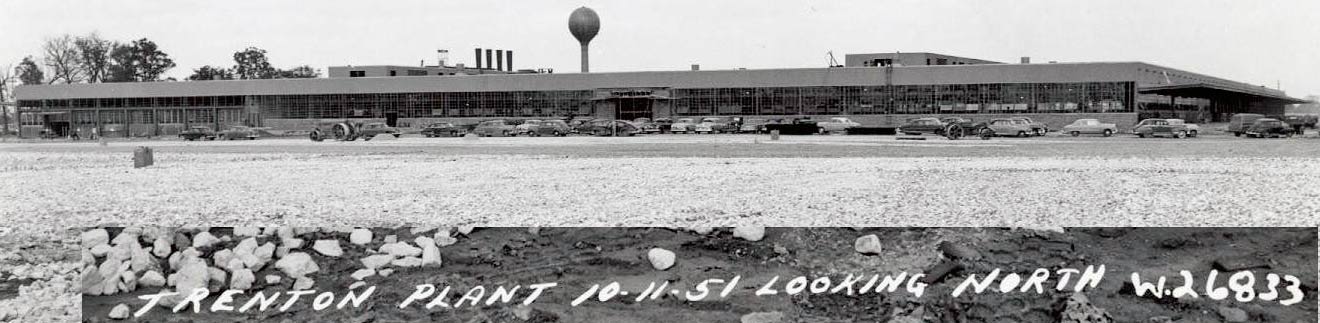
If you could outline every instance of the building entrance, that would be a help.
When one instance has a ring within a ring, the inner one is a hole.
[[[617,108],[616,115],[618,119],[631,121],[640,118],[653,118],[653,100],[650,98],[621,98],[617,99]]]

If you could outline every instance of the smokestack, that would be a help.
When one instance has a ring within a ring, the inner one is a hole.
[[[492,59],[493,50],[491,49],[485,49],[485,58],[486,60],[485,69],[491,69],[492,67],[492,63],[493,57]]]
[[[496,69],[500,71],[504,71],[504,50],[496,50]]]
[[[698,64],[691,64],[691,70],[694,71],[699,71],[700,69],[700,65]]]
[[[507,50],[506,53],[506,58],[507,64],[506,68],[510,72],[514,70],[513,63],[513,51],[511,50]]]
[[[1023,64],[1030,64],[1030,57],[1027,57],[1025,56],[1020,58],[1020,63]]]
[[[482,49],[480,48],[475,48],[474,50],[475,62],[476,62],[475,66],[478,70],[479,69],[483,66],[482,63]]]

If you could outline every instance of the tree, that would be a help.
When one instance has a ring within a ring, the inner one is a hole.
[[[160,51],[155,43],[144,38],[134,41],[128,45],[121,44],[114,46],[109,55],[111,64],[105,82],[147,82],[158,81],[161,75],[170,69],[176,66],[166,53]]]
[[[320,71],[309,66],[305,65],[286,70],[280,69],[276,78],[316,78],[320,76]]]
[[[14,71],[10,66],[6,66],[0,69],[0,102],[12,102],[11,96],[10,85],[15,79]],[[9,133],[11,120],[16,119],[11,114],[9,105],[0,104],[0,137],[7,135]]]
[[[187,79],[191,81],[216,80],[230,80],[234,79],[234,73],[229,69],[207,65],[199,68],[195,69],[193,75],[189,76]]]
[[[51,74],[49,81],[52,84],[61,81],[67,84],[81,82],[85,79],[81,67],[81,57],[74,39],[72,36],[66,34],[61,36],[47,39],[43,45],[43,53],[44,51],[43,63],[47,67]]]
[[[77,37],[74,42],[80,55],[81,70],[85,77],[87,82],[92,83],[103,82],[107,75],[111,63],[109,55],[111,50],[118,45],[117,43],[102,39],[97,34],[93,33],[86,36]]]
[[[233,69],[234,74],[240,79],[265,79],[274,78],[277,74],[277,70],[271,66],[267,59],[265,50],[254,47],[249,47],[242,51],[234,53],[233,57],[236,64]]]
[[[43,71],[40,68],[35,62],[31,56],[26,56],[14,70],[14,73],[18,75],[19,80],[25,85],[30,85],[43,84],[43,80],[45,79]]]

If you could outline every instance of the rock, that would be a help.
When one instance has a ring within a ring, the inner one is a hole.
[[[520,305],[513,308],[511,312],[516,317],[521,320],[525,321],[529,321],[532,316],[532,308],[528,306],[524,305]]]
[[[280,240],[284,240],[291,239],[295,237],[295,232],[293,227],[283,226],[276,229],[276,236],[280,238]]]
[[[1223,321],[1233,323],[1240,322],[1245,322],[1249,319],[1247,313],[1243,310],[1238,308],[1232,307],[1223,306],[1218,308],[1218,314],[1225,320]]]
[[[267,285],[272,285],[279,284],[281,281],[281,277],[277,275],[268,275],[266,276],[265,277],[265,281]]]
[[[438,248],[434,243],[424,245],[421,261],[421,266],[440,267],[442,264],[442,260],[440,252]],[[424,239],[423,237],[418,239]]]
[[[377,269],[381,267],[391,263],[394,259],[394,257],[390,255],[372,255],[361,259],[361,261],[366,268],[371,269]]]
[[[420,248],[414,247],[404,241],[391,244],[387,244],[380,247],[380,252],[389,254],[395,257],[411,257],[420,256],[423,250]]]
[[[943,241],[938,245],[938,249],[944,254],[944,256],[950,259],[975,261],[981,259],[981,254],[977,251],[963,244],[951,242],[952,241]]]
[[[100,244],[90,248],[90,253],[94,256],[98,257],[102,257],[110,253],[113,248],[108,244]]]
[[[387,235],[384,239],[384,243],[389,244],[396,243],[398,240],[397,235]]]
[[[241,269],[233,273],[229,285],[230,289],[239,290],[248,290],[252,288],[256,280],[254,273],[250,270],[246,269]]]
[[[395,270],[391,269],[382,269],[377,271],[377,275],[381,277],[386,277],[390,276],[393,272]]]
[[[153,256],[149,250],[142,248],[135,242],[129,244],[132,250],[130,261],[131,265],[130,267],[133,272],[138,273],[150,270],[161,269],[157,258]]]
[[[765,228],[758,226],[746,226],[742,227],[735,227],[733,231],[733,236],[735,237],[744,239],[750,241],[759,241],[763,239],[765,234]]]
[[[148,287],[160,287],[165,285],[166,281],[165,279],[159,272],[152,270],[144,273],[138,280],[139,286]]]
[[[170,243],[164,238],[157,238],[153,243],[152,252],[156,257],[161,258],[165,258],[169,256],[172,252],[172,248]]]
[[[317,240],[313,245],[313,249],[319,253],[326,256],[331,257],[339,257],[343,255],[343,250],[340,246],[338,240]]]
[[[883,248],[877,235],[872,234],[857,238],[854,243],[854,247],[857,252],[866,255],[876,255],[882,253]]]
[[[261,263],[265,263],[273,259],[276,248],[275,244],[268,242],[254,250],[253,254]]]
[[[411,227],[409,231],[411,235],[420,235],[418,234],[424,233],[428,231],[434,230],[434,228],[424,227]]]
[[[208,288],[213,292],[217,292],[223,290],[227,286],[229,282],[228,275],[226,271],[219,268],[211,267],[207,269],[210,277],[210,281],[208,283]]]
[[[119,246],[129,244],[136,244],[139,237],[140,230],[130,230],[132,227],[126,228],[117,235],[111,240],[110,244],[114,246]]]
[[[233,227],[233,235],[239,237],[255,237],[261,235],[261,228],[257,227]]]
[[[82,248],[88,248],[100,245],[105,245],[109,243],[109,233],[104,229],[99,229],[99,228],[83,232],[80,236],[81,244]]]
[[[457,243],[458,240],[455,238],[446,234],[446,235],[442,236],[439,234],[437,234],[434,239],[435,244],[440,247],[448,246]]]
[[[372,232],[367,229],[360,228],[354,230],[350,235],[350,242],[356,245],[364,245],[371,242],[372,238]]]
[[[202,231],[197,234],[192,238],[192,242],[191,247],[198,249],[205,249],[214,245],[222,241],[215,237],[206,231]]]
[[[208,284],[211,280],[209,276],[210,272],[206,264],[198,259],[189,257],[187,260],[181,260],[181,267],[173,276],[175,289],[181,293],[164,298],[173,301],[172,305],[186,298],[193,290],[201,288],[208,288]]]
[[[699,235],[707,235],[713,232],[714,232],[715,228],[713,227],[690,227],[687,229]]]
[[[130,309],[128,305],[124,304],[119,304],[110,310],[108,317],[113,320],[123,320],[129,318],[130,313]]]
[[[126,271],[120,274],[122,285],[117,286],[119,291],[124,292],[130,292],[135,291],[138,285],[138,281],[137,277],[135,273],[131,271]]]
[[[357,281],[349,286],[349,289],[356,289],[358,288],[366,285],[366,282],[361,281]]]
[[[773,323],[784,322],[784,314],[780,312],[776,311],[774,312],[756,312],[743,315],[740,319],[740,323]]]
[[[232,250],[235,256],[247,254],[254,254],[256,249],[258,246],[257,240],[254,238],[248,238],[243,240],[236,246]]]
[[[294,290],[305,290],[310,289],[314,287],[315,281],[310,278],[306,277],[298,277],[295,281],[293,287]]]
[[[285,248],[291,249],[295,249],[300,248],[304,245],[305,241],[302,239],[294,238],[292,239],[286,239],[281,241],[281,246]]]
[[[474,226],[460,226],[457,228],[457,232],[465,236],[470,235],[477,228]]]
[[[647,257],[648,259],[656,270],[667,270],[675,264],[676,256],[674,252],[660,248],[653,248],[648,251]]]
[[[391,265],[398,267],[419,267],[422,263],[422,259],[417,257],[406,257],[391,261]]]
[[[372,269],[361,269],[352,273],[350,276],[351,277],[356,280],[362,280],[368,277],[375,275],[376,271]]]
[[[275,263],[275,268],[279,269],[286,275],[290,277],[302,277],[308,274],[319,271],[319,266],[313,260],[311,256],[303,252],[293,252],[285,256]]]
[[[217,266],[224,266],[228,264],[234,258],[234,254],[231,250],[227,249],[222,249],[212,254],[213,265]]]
[[[415,238],[414,243],[416,243],[420,248],[421,246],[424,250],[427,245],[429,245],[436,246],[434,239],[428,237],[422,236],[420,236]]]
[[[542,228],[538,227],[529,227],[528,229],[527,227],[527,232],[532,235],[539,235],[540,232]]]
[[[178,250],[183,250],[191,247],[192,243],[190,238],[182,232],[175,232],[172,243],[173,243],[173,249]]]
[[[1101,308],[1094,306],[1084,294],[1079,292],[1075,292],[1071,296],[1064,300],[1063,310],[1059,313],[1060,323],[1110,323],[1114,322],[1113,318],[1108,312]]]

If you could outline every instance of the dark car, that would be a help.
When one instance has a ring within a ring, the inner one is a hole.
[[[456,126],[451,123],[432,123],[421,130],[420,133],[426,137],[430,138],[433,137],[457,137],[467,132],[463,127]]]
[[[671,127],[674,122],[674,120],[670,118],[656,118],[653,122],[659,129],[661,133],[670,133]]]
[[[910,120],[906,123],[898,128],[897,132],[907,135],[938,134],[944,130],[945,123],[936,118],[917,118]]]
[[[193,126],[179,133],[178,136],[185,140],[192,141],[200,139],[209,140],[213,140],[216,138],[216,134],[210,127],[200,126]]]
[[[1245,133],[1248,137],[1261,138],[1291,137],[1294,133],[1294,129],[1284,121],[1272,118],[1261,118],[1256,120],[1246,129]]]
[[[640,128],[628,121],[620,120],[597,119],[586,123],[585,126],[580,128],[581,133],[597,136],[632,136],[640,132]]]
[[[252,128],[244,126],[232,126],[224,131],[217,133],[216,138],[220,140],[240,140],[238,139],[255,140],[261,136]]]
[[[535,127],[528,134],[532,136],[565,136],[572,132],[572,128],[563,120],[544,120]]]

